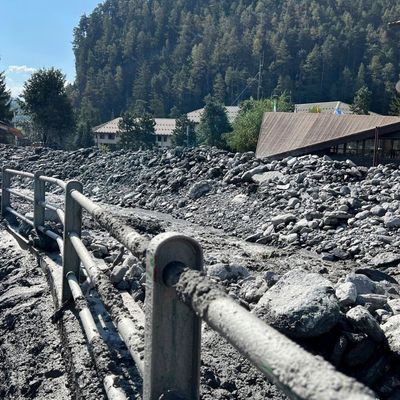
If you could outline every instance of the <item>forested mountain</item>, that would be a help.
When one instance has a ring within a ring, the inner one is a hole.
[[[262,95],[266,97],[286,90],[295,102],[308,102],[340,99],[350,103],[356,90],[366,84],[373,94],[372,110],[387,113],[399,72],[400,32],[386,28],[388,22],[400,16],[400,2],[393,0],[149,0],[106,0],[89,16],[83,16],[74,32],[74,47],[77,77],[72,91],[76,107],[94,122],[103,122],[129,108],[144,106],[158,117],[189,111],[202,106],[204,97],[210,93],[228,105],[236,104],[240,100],[257,95],[257,73],[262,59]]]

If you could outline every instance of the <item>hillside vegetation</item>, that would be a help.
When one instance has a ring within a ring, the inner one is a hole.
[[[356,90],[366,84],[373,94],[372,110],[387,113],[394,94],[394,85],[399,75],[399,32],[388,29],[386,23],[400,16],[400,4],[391,0],[278,0],[108,0],[98,6],[90,16],[83,16],[74,32],[74,47],[77,77],[72,92],[75,104],[84,116],[95,122],[105,121],[130,108],[145,108],[157,116],[176,115],[202,106],[204,97],[210,93],[228,105],[235,104],[240,100],[257,95],[259,64],[263,60],[261,96],[266,97],[287,91],[295,102],[310,102],[337,99],[350,103]]]

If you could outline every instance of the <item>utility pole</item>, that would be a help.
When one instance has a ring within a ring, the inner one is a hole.
[[[262,71],[264,59],[264,53],[263,51],[262,56],[260,56],[259,68],[258,75],[258,79],[257,96],[257,100],[261,100],[260,99],[262,84]]]
[[[186,128],[186,133],[187,143],[187,147],[189,147],[189,123]]]

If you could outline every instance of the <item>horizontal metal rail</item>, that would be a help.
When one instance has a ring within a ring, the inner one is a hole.
[[[130,227],[124,224],[119,220],[111,215],[110,212],[90,200],[81,193],[76,190],[71,190],[71,197],[93,217],[100,226],[109,231],[109,233],[128,249],[134,256],[142,257],[147,249],[149,241],[143,236]]]
[[[92,347],[98,347],[103,358],[107,353],[106,346],[98,331],[97,327],[81,289],[75,274],[71,271],[66,277],[79,314],[80,319],[88,342]],[[116,376],[108,371],[104,371],[105,367],[110,362],[107,362],[103,359],[98,359],[99,355],[98,352],[92,352],[92,354],[98,367],[102,371],[103,385],[109,400],[126,400],[128,399],[124,392],[117,383],[118,380]]]
[[[65,223],[65,214],[63,210],[56,206],[48,203],[44,201],[43,201],[39,203],[39,205],[56,213],[60,221],[64,226]]]
[[[373,400],[376,398],[372,391],[354,379],[350,378],[335,370],[333,366],[324,360],[314,356],[239,305],[205,276],[198,271],[186,270],[180,276],[179,280],[175,286],[179,298],[190,307],[212,328],[222,336],[270,380],[274,383],[291,399],[316,399],[321,400],[344,399]],[[174,266],[166,280],[170,285],[179,273]]]
[[[62,188],[64,191],[66,188],[66,182],[60,179],[46,176],[40,176],[39,179],[41,181],[50,183],[55,184]]]
[[[33,227],[34,226],[33,221],[29,219],[23,215],[12,208],[10,207],[6,207],[6,211],[18,218],[22,220],[24,222]]]
[[[28,201],[33,203],[34,202],[34,198],[31,196],[25,195],[15,190],[11,189],[7,188],[9,189],[6,189],[7,192],[13,195],[21,198]]]
[[[108,308],[112,318],[114,320],[116,327],[129,351],[134,360],[140,374],[143,375],[144,367],[142,352],[143,348],[143,341],[137,336],[138,326],[132,319],[122,314],[118,318],[114,318],[114,312]],[[71,233],[70,238],[71,242],[84,266],[87,273],[92,283],[98,288],[100,273],[99,269],[91,254],[86,248],[79,237],[76,233]],[[102,292],[100,289],[99,293],[102,297]],[[107,309],[107,302],[104,303]],[[115,296],[120,296],[117,292]]]
[[[61,253],[62,253],[63,247],[63,240],[61,236],[43,226],[40,226],[36,228],[38,229],[38,230],[50,238],[56,241]]]
[[[5,171],[5,172],[10,174],[13,175],[29,178],[33,179],[34,178],[34,174],[28,172],[11,169],[6,168]]]

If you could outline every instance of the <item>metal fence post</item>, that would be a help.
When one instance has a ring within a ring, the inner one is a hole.
[[[11,179],[10,174],[6,171],[7,167],[3,165],[2,172],[2,186],[1,207],[1,213],[4,218],[6,213],[6,208],[10,206],[10,193],[6,190],[10,187],[10,183]]]
[[[202,251],[200,246],[194,239],[175,233],[164,233],[157,236],[151,241],[147,251],[146,282],[146,311],[144,389],[143,400],[157,400],[163,395],[176,399],[195,400],[199,398],[200,363],[201,341],[201,319],[188,307],[178,299],[175,289],[166,285],[164,281],[166,268],[179,263],[192,269],[201,270],[203,263]]]
[[[73,246],[69,234],[74,233],[81,235],[82,215],[82,207],[72,198],[71,193],[72,190],[83,191],[82,184],[78,181],[71,180],[66,183],[65,194],[65,221],[64,226],[62,263],[63,267],[62,298],[62,304],[71,299],[72,295],[67,279],[67,274],[72,271],[79,280],[80,263],[80,259]]]
[[[45,182],[39,179],[42,174],[42,171],[37,171],[34,175],[34,217],[33,221],[34,223],[34,228],[37,230],[39,226],[44,226],[45,218],[45,207],[41,203],[45,201]]]

